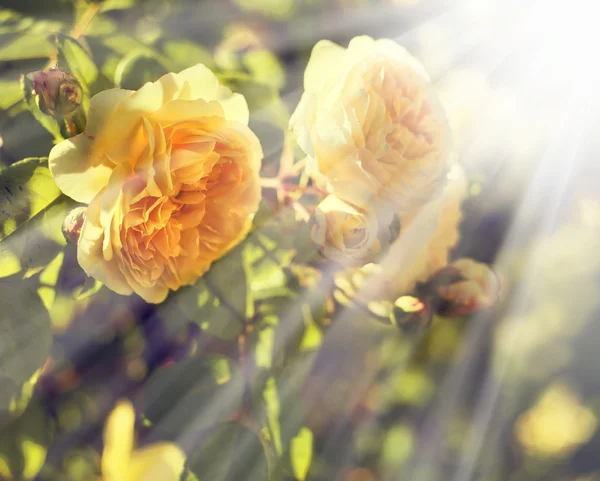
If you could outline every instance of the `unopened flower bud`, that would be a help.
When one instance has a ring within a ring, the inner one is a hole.
[[[423,329],[429,325],[432,319],[433,313],[430,305],[426,302],[411,296],[402,296],[395,301],[392,314],[393,320],[400,329],[405,332],[415,332]]]
[[[44,114],[59,117],[63,117],[72,113],[80,104],[82,100],[83,92],[82,88],[76,78],[56,67],[30,73],[25,76],[25,85],[32,95],[36,96],[37,102],[40,109]]]
[[[77,245],[85,218],[86,211],[86,207],[81,206],[76,208],[69,212],[64,221],[62,227],[62,232],[67,242]]]
[[[462,316],[472,314],[480,310],[493,306],[498,297],[499,287],[499,282],[493,270],[485,264],[477,262],[471,259],[464,258],[453,262],[433,275],[421,288],[422,294],[431,296],[431,301],[434,309],[440,314],[452,317]]]

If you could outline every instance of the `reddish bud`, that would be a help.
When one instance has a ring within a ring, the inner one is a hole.
[[[25,85],[32,95],[36,96],[38,105],[40,109],[44,114],[59,117],[63,117],[72,113],[80,104],[82,100],[83,92],[82,88],[76,78],[56,67],[30,73],[25,76]]]
[[[499,282],[493,270],[485,264],[467,258],[457,260],[434,274],[420,290],[421,294],[431,297],[434,309],[440,314],[452,317],[457,317],[472,314],[480,310],[493,306],[497,300],[499,291]]]
[[[76,245],[78,242],[83,224],[85,219],[86,207],[77,207],[70,212],[66,217],[63,223],[62,228],[62,232],[67,242],[72,243]]]
[[[399,328],[405,332],[414,332],[423,329],[429,325],[432,319],[433,313],[429,303],[423,301],[418,298],[410,296],[402,296],[395,301],[392,315],[393,319]]]

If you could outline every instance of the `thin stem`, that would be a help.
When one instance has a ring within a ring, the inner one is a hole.
[[[278,178],[280,177],[262,178],[261,176],[260,180],[260,184],[262,188],[269,188],[274,189],[276,190],[280,188],[282,184],[280,179]]]
[[[296,212],[298,214],[299,214],[303,221],[307,222],[311,219],[311,215],[308,211],[300,202],[296,201],[292,201],[292,206]]]
[[[69,116],[64,119],[65,123],[70,135],[70,137],[74,137],[78,134],[78,130],[72,116]]]
[[[85,31],[88,27],[91,22],[99,11],[100,7],[100,2],[96,3],[90,3],[77,23],[71,30],[71,35],[74,39],[78,39]]]

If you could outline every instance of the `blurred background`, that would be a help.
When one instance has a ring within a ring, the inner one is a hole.
[[[90,2],[0,0],[0,170],[26,157],[47,156],[54,139],[23,106],[19,76],[46,67],[52,48],[46,37],[55,30],[78,37],[108,84],[131,88],[201,61],[235,83],[240,76],[252,109],[251,124],[263,143],[267,170],[278,161],[284,142],[281,118],[294,109],[302,93],[303,73],[313,45],[324,37],[345,46],[356,35],[393,38],[425,63],[452,124],[456,149],[469,177],[469,197],[464,201],[460,243],[452,254],[491,264],[502,282],[501,300],[495,308],[467,319],[436,318],[419,336],[365,332],[351,320],[334,336],[324,336],[336,316],[323,316],[300,332],[281,320],[257,332],[252,368],[263,406],[256,417],[267,421],[284,465],[281,479],[364,481],[394,480],[429,481],[600,481],[600,379],[598,354],[600,301],[600,201],[598,194],[600,139],[597,47],[600,43],[592,2],[487,0],[109,0],[93,2],[98,10],[87,20]],[[231,335],[215,326],[194,322],[185,300],[153,309],[143,303],[101,292],[87,297],[73,251],[48,251],[36,267],[41,283],[32,291],[15,291],[14,277],[0,277],[0,310],[38,295],[49,312],[52,331],[44,342],[32,335],[21,336],[21,344],[3,347],[3,395],[19,415],[3,415],[0,433],[0,479],[81,480],[98,477],[102,425],[116,398],[132,397],[140,411],[138,434],[141,443],[170,438],[196,453],[193,474],[198,479],[267,479],[252,450],[233,451],[225,441],[208,457],[204,438],[192,440],[183,427],[189,418],[213,417],[220,381],[206,381],[215,368],[195,365],[190,353],[205,352],[219,357],[230,371],[238,348]],[[175,387],[165,382],[165,366],[181,360],[188,363],[179,372],[183,380]],[[41,372],[28,367],[38,351],[51,353]],[[265,302],[256,306],[268,326],[271,304]],[[278,337],[297,339],[276,350]],[[222,470],[227,462],[247,467]],[[33,232],[28,244],[39,242]]]

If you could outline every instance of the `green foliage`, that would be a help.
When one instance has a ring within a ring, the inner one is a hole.
[[[69,72],[79,81],[82,86],[91,86],[98,78],[98,70],[94,62],[88,54],[77,41],[67,36],[61,35],[57,35],[57,42],[59,58],[59,63],[63,60]]]
[[[0,436],[0,475],[1,479],[29,480],[34,479],[42,467],[46,457],[47,451],[53,436],[53,426],[39,402],[32,402],[26,410],[18,418],[10,420],[0,420],[0,426],[2,430],[2,436]]]
[[[12,36],[13,40],[3,39],[4,46],[0,47],[0,61],[22,60],[28,58],[41,58],[48,57],[52,52],[53,48],[49,40],[39,35],[20,35]]]
[[[144,391],[144,415],[150,422],[155,430],[170,439],[176,440],[181,436],[211,427],[215,424],[232,419],[241,405],[243,392],[243,381],[236,365],[221,357],[208,357],[198,356],[160,369],[149,379]]]
[[[115,76],[115,84],[124,89],[137,90],[147,82],[154,81],[169,72],[156,55],[151,55],[142,51],[133,51],[124,57],[119,63],[116,69]]]
[[[242,9],[250,11],[256,11],[273,18],[281,20],[290,18],[293,14],[298,0],[260,0],[256,1],[248,0],[235,0],[235,3]]]
[[[290,455],[295,478],[299,480],[305,480],[312,461],[313,439],[312,433],[308,428],[304,427],[300,431],[296,437],[291,442]]]
[[[163,52],[166,58],[168,58],[176,70],[182,70],[188,67],[199,63],[203,64],[212,69],[215,67],[215,62],[210,52],[204,47],[193,42],[185,40],[169,40],[164,43]]]
[[[0,315],[0,328],[3,334],[0,344],[0,371],[16,382],[22,384],[34,375],[37,370],[43,365],[49,355],[52,343],[51,325],[48,312],[35,290],[35,285],[31,282],[17,282],[14,278],[8,277],[1,280],[2,292],[0,299],[3,309]]]
[[[36,121],[54,137],[55,142],[58,142],[64,139],[63,132],[60,123],[54,118],[45,114],[40,110],[39,103],[39,98],[33,95],[32,91],[26,83],[22,81],[21,88],[26,107]]]
[[[2,97],[0,97],[0,110],[6,110],[8,109],[23,99],[23,94],[22,90],[17,82],[12,81],[0,80],[0,89],[3,93]]]
[[[200,479],[209,479],[217,481],[231,481],[241,479],[252,481],[261,481],[270,479],[269,459],[261,435],[253,430],[234,422],[218,424],[200,433],[199,440],[188,462],[189,469]]]
[[[186,288],[174,295],[178,306],[188,318],[199,324],[204,331],[223,339],[236,339],[242,331],[245,320],[253,314],[253,301],[251,295],[248,291],[245,262],[242,255],[242,247],[238,247],[214,264],[206,275],[192,287]]]
[[[25,222],[47,207],[62,194],[54,182],[48,169],[46,159],[30,158],[21,161],[0,172],[0,240],[12,233]]]

